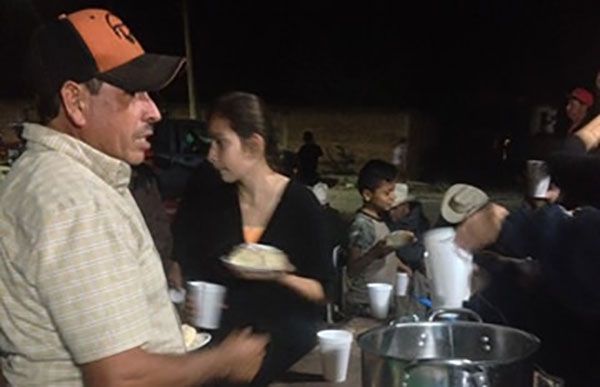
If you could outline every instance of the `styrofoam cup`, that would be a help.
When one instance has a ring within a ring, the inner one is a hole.
[[[428,277],[431,281],[431,288],[432,304],[433,308],[458,308],[462,306],[463,301],[468,300],[471,294],[470,283],[470,278],[472,270],[472,254],[456,245],[454,241],[455,231],[452,227],[435,228],[427,232],[423,235],[423,240],[427,253],[425,257],[425,263]]]
[[[527,193],[529,197],[536,198],[546,198],[548,189],[550,184],[550,177],[546,163],[541,160],[527,160]]]
[[[187,281],[188,290],[195,306],[195,315],[192,319],[193,326],[209,329],[215,329],[219,327],[221,315],[226,289],[225,287],[217,284],[201,281]]]
[[[375,318],[380,319],[385,319],[388,315],[393,287],[389,284],[385,283],[369,283],[367,285],[369,296],[371,315]]]
[[[408,288],[409,282],[409,277],[407,273],[403,272],[398,272],[396,276],[396,287],[395,292],[396,296],[406,296]]]
[[[321,330],[317,334],[323,374],[324,378],[328,381],[335,382],[342,382],[346,380],[351,348],[352,344],[353,336],[351,332],[344,330]]]

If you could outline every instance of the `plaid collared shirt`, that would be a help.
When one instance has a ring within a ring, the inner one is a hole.
[[[82,386],[81,373],[77,365],[94,361],[137,347],[156,353],[183,353],[185,349],[178,319],[167,293],[166,281],[160,260],[143,219],[128,189],[131,168],[125,163],[108,156],[69,136],[39,125],[28,124],[23,135],[28,140],[26,152],[20,157],[0,187],[0,341],[2,369],[10,384],[17,386]]]

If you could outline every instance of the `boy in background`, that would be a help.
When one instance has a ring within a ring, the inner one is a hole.
[[[348,291],[346,297],[346,304],[351,314],[367,314],[369,302],[367,284],[371,282],[380,282],[394,285],[397,270],[410,272],[409,268],[395,255],[393,247],[387,245],[385,238],[391,232],[383,219],[384,214],[389,211],[394,203],[395,195],[394,191],[397,169],[390,163],[380,160],[370,160],[360,170],[358,180],[358,189],[363,201],[363,205],[357,212],[350,227],[349,232],[347,251],[348,256],[347,273]]]

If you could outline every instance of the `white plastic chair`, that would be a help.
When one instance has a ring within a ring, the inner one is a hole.
[[[332,260],[333,266],[335,273],[336,286],[334,291],[336,292],[334,299],[330,300],[329,301],[326,306],[326,321],[328,324],[332,324],[335,322],[333,316],[334,316],[334,312],[339,311],[340,305],[336,304],[336,301],[340,301],[343,305],[343,287],[339,285],[343,283],[343,272],[339,267],[342,250],[342,245],[337,245],[333,248],[332,255]],[[336,294],[339,292],[341,294]]]

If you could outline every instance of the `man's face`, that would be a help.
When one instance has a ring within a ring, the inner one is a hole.
[[[587,111],[588,107],[581,102],[575,98],[569,98],[566,108],[566,113],[568,117],[571,121],[578,121],[584,118]]]
[[[98,150],[108,155],[134,165],[144,162],[145,153],[151,148],[149,138],[153,133],[152,125],[161,119],[160,113],[154,102],[146,92],[130,93],[104,82],[97,94],[89,94],[87,102],[89,106],[85,113],[86,119],[86,124],[81,133],[81,139]]]

